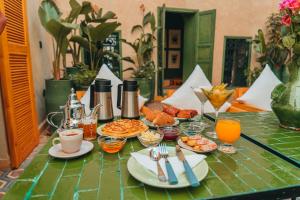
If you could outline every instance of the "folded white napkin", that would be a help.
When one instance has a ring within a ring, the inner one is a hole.
[[[135,158],[137,162],[141,164],[143,166],[157,175],[158,174],[157,170],[157,166],[156,161],[150,160],[152,159],[148,156],[143,154],[137,153],[133,152],[135,153],[131,153],[131,156]],[[168,159],[176,175],[177,176],[181,174],[185,171],[184,169],[183,162],[181,161],[176,157],[168,157]],[[199,154],[195,155],[185,155],[185,157],[192,169],[207,157],[204,155]],[[159,161],[160,164],[166,176],[167,177],[168,177],[165,164],[165,159],[163,158],[162,157]]]

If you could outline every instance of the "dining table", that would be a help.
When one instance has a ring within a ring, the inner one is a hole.
[[[228,117],[241,120],[242,136],[234,145],[237,149],[236,154],[225,154],[217,150],[207,154],[206,161],[209,167],[208,174],[198,187],[189,187],[177,189],[166,189],[149,186],[137,180],[130,175],[127,169],[127,162],[132,153],[144,148],[137,138],[128,139],[125,146],[120,152],[113,154],[103,152],[95,140],[94,149],[89,153],[76,159],[64,160],[54,158],[48,155],[48,151],[52,144],[52,138],[58,136],[55,132],[49,141],[37,155],[5,195],[4,200],[26,199],[41,200],[81,199],[88,200],[99,199],[108,200],[120,199],[133,200],[145,199],[154,200],[211,199],[272,199],[295,198],[300,196],[300,182],[299,155],[300,133],[296,131],[283,129],[278,126],[278,122],[274,114],[269,112],[261,113],[225,113],[219,116]],[[214,119],[212,114],[206,114],[206,121],[212,125]],[[164,141],[169,146],[175,146],[177,141]]]

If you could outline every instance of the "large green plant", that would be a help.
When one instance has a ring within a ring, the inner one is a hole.
[[[129,45],[134,50],[136,55],[135,58],[127,59],[126,60],[136,65],[135,66],[135,67],[128,68],[127,70],[132,70],[133,72],[134,77],[139,78],[144,78],[151,79],[154,77],[155,73],[155,64],[152,57],[153,57],[154,43],[156,39],[155,34],[156,30],[157,30],[155,18],[154,14],[152,12],[148,12],[143,18],[143,21],[141,25],[136,25],[132,27],[131,33],[138,33],[139,35],[137,39],[132,42],[130,42],[124,39],[121,41]],[[150,27],[150,31],[147,31],[149,27],[148,28],[148,24]]]
[[[281,36],[282,32],[281,19],[281,15],[277,13],[274,13],[269,16],[266,24],[267,34],[264,34],[260,28],[258,31],[258,33],[253,41],[254,45],[254,48],[258,55],[259,56],[255,59],[260,63],[260,67],[262,70],[267,63],[280,80],[281,79],[283,82],[285,77],[283,75],[287,61],[291,52],[288,48],[286,48],[284,44]]]
[[[67,38],[71,31],[79,27],[75,24],[72,24],[73,15],[72,13],[64,19],[62,18],[61,13],[59,9],[53,0],[43,0],[40,6],[38,11],[40,20],[42,25],[46,30],[47,32],[51,34],[54,39],[54,43],[53,48],[54,52],[53,69],[53,76],[55,80],[61,80],[61,60],[65,60],[66,55],[69,43]]]
[[[98,70],[101,61],[104,55],[109,53],[114,54],[111,52],[103,51],[102,44],[106,38],[114,32],[121,24],[116,21],[116,16],[114,12],[109,11],[102,15],[102,9],[94,10],[89,2],[83,2],[81,6],[82,10],[80,14],[84,14],[84,20],[81,21],[80,26],[80,34],[75,34],[70,38],[70,42],[74,44],[71,47],[71,51],[78,54],[72,57],[78,57],[79,51],[75,49],[77,43],[79,46],[79,48],[83,48],[89,52],[90,64],[90,70]]]

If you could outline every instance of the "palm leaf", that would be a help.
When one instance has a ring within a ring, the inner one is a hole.
[[[143,27],[140,25],[136,25],[132,27],[131,32],[132,33],[139,31],[143,32]]]

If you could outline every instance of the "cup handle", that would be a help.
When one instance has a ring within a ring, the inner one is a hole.
[[[58,137],[54,138],[52,141],[52,145],[54,146],[59,143],[60,143],[60,138]],[[58,143],[55,142],[59,141],[58,142]]]

